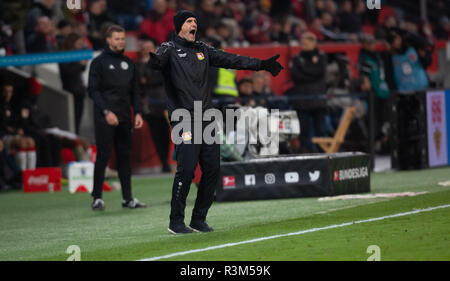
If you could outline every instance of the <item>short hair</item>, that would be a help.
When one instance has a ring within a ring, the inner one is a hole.
[[[106,33],[106,37],[110,38],[111,37],[113,32],[125,32],[125,29],[118,25],[112,25],[108,27]]]
[[[243,77],[245,78],[240,79],[238,83],[239,86],[245,83],[248,83],[253,84],[253,80],[252,79],[248,77]]]

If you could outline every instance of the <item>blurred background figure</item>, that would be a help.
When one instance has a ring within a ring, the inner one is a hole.
[[[56,30],[54,25],[47,16],[42,16],[37,19],[36,24],[34,31],[29,34],[26,38],[26,48],[27,52],[32,53],[53,52],[57,50]]]
[[[105,0],[90,0],[87,8],[88,14],[86,21],[89,33],[89,38],[92,43],[95,50],[99,50],[105,47],[105,36],[107,28],[111,25],[116,23],[117,21],[114,15],[108,10],[107,1]]]
[[[84,100],[86,93],[86,88],[82,76],[86,68],[87,61],[78,61],[80,62],[59,63],[59,70],[61,81],[62,81],[63,89],[67,91],[73,95],[74,99],[75,123],[76,133],[79,134],[81,119],[83,114]],[[83,49],[83,38],[79,35],[75,33],[70,33],[64,40],[61,47],[61,50],[66,51],[70,51],[79,50]]]
[[[376,52],[375,47],[376,42],[373,36],[367,35],[362,38],[362,48],[359,56],[360,74],[366,78],[362,81],[366,83],[360,83],[363,87],[357,87],[356,91],[364,92],[368,92],[368,88],[372,90],[369,94],[375,94],[375,103],[374,107],[375,111],[374,113],[377,118],[375,118],[375,137],[377,144],[377,152],[381,152],[381,146],[386,147],[388,140],[387,132],[385,128],[389,126],[389,101],[390,91],[385,79],[385,68],[384,63],[379,53]],[[370,87],[365,85],[369,83]]]
[[[327,90],[325,80],[325,76],[327,61],[326,55],[317,49],[317,36],[309,32],[303,34],[301,38],[301,52],[294,56],[290,64],[291,75],[294,86],[285,93],[288,96],[295,98],[300,98],[291,103],[296,111],[302,125],[302,133],[300,137],[302,152],[318,152],[318,148],[310,141],[313,136],[328,136],[327,126],[325,118],[327,113],[326,100],[318,95],[325,95]]]
[[[168,40],[169,36],[174,30],[173,21],[173,17],[176,11],[169,8],[166,0],[153,0],[153,7],[147,14],[144,19],[141,23],[139,27],[139,33],[141,37],[145,35],[148,38],[154,39],[157,45],[158,45]]]
[[[36,145],[34,139],[27,135],[25,133],[24,129],[20,126],[18,114],[28,114],[25,112],[14,112],[10,105],[10,102],[14,93],[14,86],[10,84],[4,84],[1,89],[0,106],[1,110],[0,121],[0,136],[3,140],[2,147],[15,156],[15,161],[22,171],[28,169],[36,169]]]
[[[147,62],[148,62],[150,52],[155,53],[156,49],[155,40],[147,39],[141,42],[140,56],[140,60],[137,64],[137,68],[142,94],[143,117],[147,122],[160,160],[162,164],[162,172],[171,172],[168,162],[169,144],[169,128],[168,123],[164,114],[165,109],[166,97],[164,85],[164,78],[162,72],[151,69]]]

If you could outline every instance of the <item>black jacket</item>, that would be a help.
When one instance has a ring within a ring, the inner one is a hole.
[[[294,86],[286,92],[287,96],[303,95],[307,96],[318,95],[325,95],[327,90],[325,78],[327,62],[327,58],[325,54],[321,52],[317,48],[312,51],[302,51],[293,58],[291,66],[291,76]],[[302,108],[303,110],[314,109],[326,106],[325,101],[321,99],[312,99],[308,97],[308,99],[294,101],[292,104],[295,108]]]
[[[166,108],[166,95],[164,85],[164,79],[163,74],[159,71],[153,69],[146,63],[139,63],[136,65],[139,75],[139,80],[145,77],[145,84],[141,80],[140,82],[142,98],[143,101],[142,112],[147,115],[148,114],[155,116],[163,116],[164,112]]]
[[[93,60],[90,66],[88,86],[88,91],[89,95],[93,100],[96,108],[103,112],[105,109],[110,110],[116,114],[120,120],[125,118],[129,118],[130,114],[130,105],[133,106],[135,114],[141,113],[140,96],[141,97],[136,67],[133,61],[121,53],[116,53],[112,51],[107,47],[100,55]]]
[[[71,93],[75,96],[84,97],[86,90],[82,79],[82,75],[85,69],[84,65],[78,62],[70,62],[66,63],[59,63],[60,76],[62,83],[63,89]]]
[[[4,100],[3,96],[0,96],[0,138],[8,134],[14,134],[17,132],[9,132],[8,127],[14,127],[13,120],[12,116],[13,112],[9,104]]]
[[[170,117],[175,109],[182,108],[187,109],[192,115],[194,108],[194,101],[202,101],[202,107],[203,111],[212,108],[211,95],[209,84],[209,75],[210,67],[221,67],[229,69],[238,69],[261,70],[261,60],[254,58],[227,53],[216,49],[200,41],[190,42],[176,35],[174,40],[163,43],[158,49],[156,53],[156,59],[152,58],[148,61],[152,68],[162,70],[164,75],[166,92],[168,97],[168,109]]]

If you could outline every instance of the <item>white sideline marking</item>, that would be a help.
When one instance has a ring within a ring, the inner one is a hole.
[[[178,252],[162,256],[155,257],[138,260],[140,261],[153,261],[163,259],[195,253],[229,247],[262,241],[272,239],[289,236],[298,235],[314,232],[322,230],[338,228],[354,224],[356,224],[377,221],[392,218],[404,216],[441,209],[450,207],[450,203],[446,205],[437,206],[424,209],[417,209],[412,211],[401,213],[394,214],[380,217],[337,224],[327,226],[323,227],[315,228],[284,234],[275,235],[248,240],[233,243],[229,243],[205,248]]]

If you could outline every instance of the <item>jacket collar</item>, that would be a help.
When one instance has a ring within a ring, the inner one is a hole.
[[[196,45],[197,41],[191,42],[177,35],[175,35],[174,41],[184,47],[194,47]]]
[[[115,52],[110,49],[109,46],[106,46],[104,50],[104,53],[110,55],[114,57],[122,57],[124,55],[124,51],[120,52]]]

